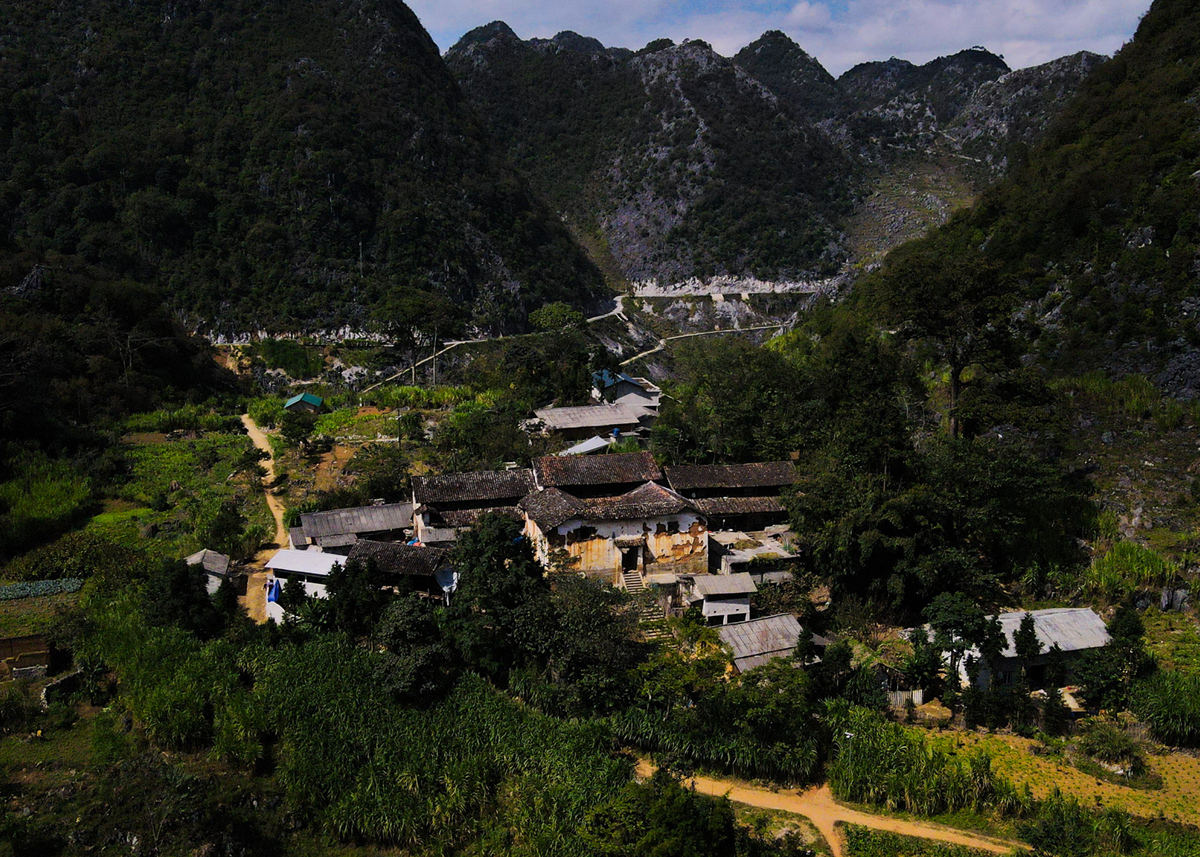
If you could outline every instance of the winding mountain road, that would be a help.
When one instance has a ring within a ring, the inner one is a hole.
[[[932,824],[870,814],[839,805],[834,799],[827,784],[802,791],[787,790],[773,791],[720,779],[698,776],[686,781],[700,793],[715,796],[726,796],[732,801],[761,808],[798,814],[810,820],[827,841],[835,857],[844,857],[845,852],[838,823],[853,824],[902,835],[934,840],[997,854],[1007,854],[1028,849],[1021,843],[993,839],[969,832]],[[639,776],[648,777],[655,771],[654,765],[645,760],[638,760],[637,771]]]

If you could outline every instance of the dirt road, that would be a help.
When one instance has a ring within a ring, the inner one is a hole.
[[[257,622],[264,622],[266,618],[266,598],[265,585],[268,574],[263,568],[277,550],[288,545],[288,533],[284,521],[284,507],[281,501],[268,491],[264,496],[275,522],[274,546],[265,548],[256,555],[247,572],[247,590],[241,601],[249,616]],[[255,446],[266,453],[268,457],[263,463],[267,473],[266,481],[272,481],[275,476],[274,461],[270,444],[266,436],[251,418],[247,413],[241,416],[241,420]]]
[[[1026,850],[1023,844],[985,838],[976,834],[937,825],[869,814],[841,806],[835,802],[827,785],[802,791],[782,790],[776,792],[723,780],[705,777],[695,777],[690,780],[697,792],[715,796],[726,796],[732,801],[766,809],[795,813],[809,819],[825,838],[836,857],[844,857],[843,839],[835,826],[839,821],[903,835],[935,840],[998,854],[1008,854],[1015,849]],[[645,760],[638,760],[638,776],[647,777],[653,773],[655,767]]]

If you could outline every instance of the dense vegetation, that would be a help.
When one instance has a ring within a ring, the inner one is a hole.
[[[15,286],[36,264],[53,264],[54,255],[77,257],[114,273],[164,285],[174,304],[209,329],[233,330],[333,328],[342,324],[412,327],[421,306],[438,297],[461,304],[482,327],[522,327],[526,310],[551,299],[584,302],[601,282],[566,231],[487,143],[421,24],[399,0],[355,3],[335,8],[323,3],[246,3],[230,0],[211,7],[84,4],[69,15],[49,14],[38,3],[10,3],[0,30],[5,46],[0,79],[0,254],[21,253],[22,266],[5,265],[0,288]]]
[[[1194,177],[1200,155],[1194,96],[1200,86],[1200,28],[1194,6],[1179,2],[1156,2],[1143,19],[1134,40],[1092,74],[1042,143],[1010,167],[1010,177],[984,195],[978,204],[906,252],[893,257],[866,291],[899,288],[910,281],[919,260],[936,258],[946,271],[989,270],[1021,321],[1025,346],[1054,366],[1074,371],[1096,368],[1155,373],[1170,391],[1194,397],[1193,354],[1200,335],[1192,318],[1200,229],[1195,213],[1200,202],[1200,189]],[[934,288],[926,305],[944,312],[953,306],[954,293]]]

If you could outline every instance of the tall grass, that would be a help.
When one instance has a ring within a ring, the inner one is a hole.
[[[1166,743],[1179,746],[1200,746],[1200,675],[1190,674],[1172,670],[1160,669],[1149,678],[1138,683],[1133,696],[1133,709],[1138,716],[1150,723],[1156,737]]]
[[[449,408],[476,398],[474,391],[468,387],[442,387],[426,388],[411,386],[394,386],[384,385],[361,396],[361,404],[384,408],[404,407],[427,410]]]
[[[1187,405],[1163,395],[1147,377],[1140,375],[1128,375],[1118,379],[1111,379],[1105,373],[1097,371],[1055,382],[1053,386],[1061,390],[1072,391],[1085,395],[1101,409],[1113,415],[1123,415],[1139,419],[1152,419],[1158,428],[1164,431],[1172,431],[1197,418],[1196,405]]]
[[[1083,575],[1083,590],[1093,597],[1113,601],[1120,600],[1138,589],[1162,587],[1171,581],[1179,571],[1176,565],[1159,554],[1134,542],[1123,541],[1117,543],[1106,553],[1095,559]]]
[[[891,811],[904,811],[928,816],[968,809],[982,812],[992,810],[1002,815],[1021,817],[1033,812],[1034,804],[1030,791],[1019,792],[1007,781],[993,771],[989,754],[978,752],[962,757],[953,757],[897,724],[891,723],[875,712],[857,708],[846,709],[838,702],[831,706],[834,752],[828,771],[828,780],[833,793],[840,799],[882,806]]]
[[[92,498],[89,479],[70,461],[52,459],[41,453],[25,453],[15,459],[7,479],[0,483],[0,557],[17,554],[60,535],[83,517]]]
[[[133,415],[126,420],[125,429],[129,432],[169,432],[178,430],[204,432],[222,432],[241,431],[237,417],[216,413],[212,409],[196,405],[185,405],[175,410],[162,409],[155,411]]]

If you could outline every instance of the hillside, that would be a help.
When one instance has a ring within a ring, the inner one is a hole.
[[[1200,391],[1196,371],[1200,366],[1200,331],[1194,317],[1200,306],[1197,274],[1200,269],[1200,147],[1197,100],[1200,89],[1200,10],[1180,0],[1159,0],[1144,17],[1134,40],[1113,59],[1097,67],[1039,146],[1009,168],[1009,178],[984,195],[977,205],[888,264],[880,284],[885,291],[913,271],[919,259],[939,258],[945,270],[990,269],[1019,306],[1024,346],[1059,371],[1078,372],[1092,369],[1153,375],[1168,392],[1193,399]]]
[[[607,48],[594,39],[565,31],[551,39],[522,40],[501,21],[468,32],[447,54],[446,61],[495,139],[571,226],[612,282],[655,279],[667,283],[724,276],[782,280],[828,276],[852,260],[866,260],[942,221],[978,188],[1001,172],[1011,143],[1034,141],[1092,65],[1085,61],[1027,69],[1008,86],[1009,70],[1001,58],[977,47],[918,66],[899,59],[857,66],[836,79],[784,33],[770,31],[728,60],[702,42],[654,41],[638,52]],[[879,206],[879,201],[919,197],[913,205]],[[929,201],[930,188],[950,188]]]
[[[203,328],[223,331],[417,324],[412,316],[440,299],[465,309],[473,324],[492,329],[523,327],[527,310],[551,299],[584,303],[601,287],[601,277],[558,221],[488,141],[417,18],[399,0],[357,0],[341,3],[222,0],[216,3],[112,4],[89,0],[60,13],[26,0],[6,4],[0,38],[0,250],[7,257],[0,288],[13,286],[29,272],[28,258],[64,257],[166,287],[173,305]]]

